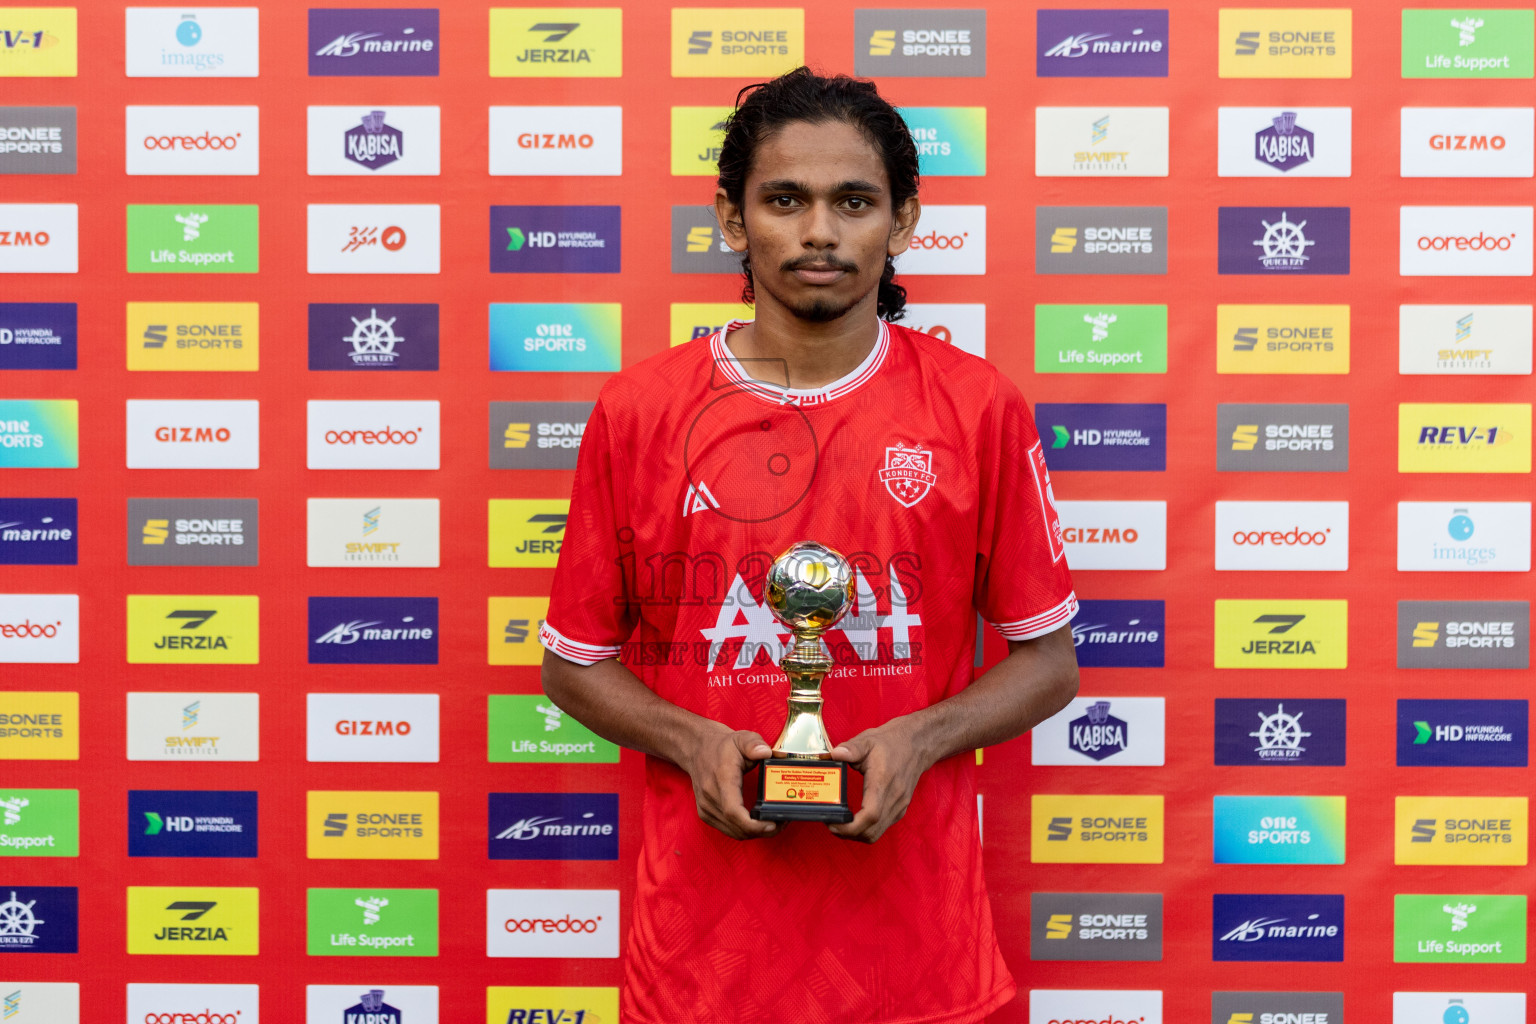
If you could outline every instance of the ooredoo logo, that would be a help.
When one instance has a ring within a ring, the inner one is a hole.
[[[125,115],[126,173],[130,175],[255,175],[259,173],[259,108],[255,106],[127,106]]]
[[[505,930],[512,933],[527,933],[531,932],[563,934],[567,933],[580,934],[585,933],[589,934],[596,933],[602,918],[600,916],[583,920],[579,919],[573,920],[568,913],[562,919],[538,918],[509,919],[503,923]]]
[[[558,957],[613,958],[618,957],[618,890],[518,890],[492,889],[487,891],[487,955],[493,957]]]
[[[437,401],[316,401],[308,402],[308,469],[439,469],[440,406]]]
[[[258,985],[143,984],[129,983],[128,988],[127,1020],[132,1024],[258,1024]]]
[[[1408,276],[1532,276],[1533,207],[1423,207],[1403,206],[1400,211],[1400,275]]]
[[[924,207],[922,219],[907,251],[897,258],[899,272],[905,274],[984,274],[986,270],[986,206],[936,205]]]
[[[355,444],[406,445],[414,445],[419,442],[422,432],[421,428],[405,430],[396,430],[387,425],[379,430],[357,430],[327,431],[325,435],[325,443],[346,445]]]
[[[79,662],[79,597],[71,594],[0,594],[0,664],[75,663]]]
[[[953,249],[958,250],[964,247],[969,232],[962,232],[956,235],[940,235],[935,231],[925,235],[914,236],[911,242],[912,247],[916,249]]]
[[[1459,251],[1507,251],[1512,247],[1516,236],[1512,233],[1505,236],[1489,236],[1480,232],[1475,236],[1436,236],[1420,235],[1416,241],[1417,248],[1423,251],[1441,251],[1452,249]]]
[[[1054,990],[1034,989],[1029,992],[1029,1024],[1163,1024],[1163,993],[1159,990]]]
[[[1259,502],[1217,501],[1216,506],[1216,569],[1221,570],[1344,570],[1348,568],[1348,502]]]

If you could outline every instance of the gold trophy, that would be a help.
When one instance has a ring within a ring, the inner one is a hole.
[[[812,540],[793,544],[771,564],[766,580],[766,602],[774,617],[792,631],[793,643],[779,664],[790,680],[787,720],[773,747],[773,756],[761,763],[757,802],[751,812],[753,818],[772,821],[813,821],[847,823],[854,817],[847,803],[847,763],[828,760],[832,749],[822,718],[821,682],[834,663],[824,652],[820,637],[846,614],[854,601],[854,580],[850,564],[840,553]]]

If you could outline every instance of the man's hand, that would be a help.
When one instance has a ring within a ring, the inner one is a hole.
[[[875,842],[906,813],[918,780],[930,764],[917,747],[912,731],[904,725],[901,718],[882,726],[867,730],[839,745],[831,753],[831,760],[846,762],[864,776],[862,806],[850,823],[829,825],[830,832],[840,837],[867,843]]]
[[[747,730],[733,731],[717,723],[708,723],[715,728],[705,730],[691,749],[683,767],[691,777],[700,819],[733,839],[751,839],[774,835],[779,830],[776,822],[757,821],[751,818],[742,799],[742,781],[745,774],[755,763],[771,756],[772,750],[759,734]]]

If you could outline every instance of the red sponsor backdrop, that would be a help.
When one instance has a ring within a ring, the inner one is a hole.
[[[552,571],[486,567],[486,499],[567,496],[571,472],[487,470],[485,410],[489,400],[593,399],[601,374],[493,374],[486,369],[486,308],[491,301],[622,302],[625,365],[666,348],[669,302],[733,300],[735,279],[667,272],[670,205],[708,201],[710,180],[669,175],[669,106],[729,103],[744,80],[671,78],[666,4],[625,3],[623,79],[493,79],[488,76],[486,4],[441,6],[442,70],[439,78],[310,78],[306,73],[306,3],[272,0],[261,4],[261,76],[255,79],[125,79],[122,4],[81,3],[78,79],[4,79],[5,103],[78,107],[79,173],[7,179],[6,201],[80,204],[80,274],[6,277],[5,299],[79,303],[80,361],[76,372],[6,372],[2,397],[80,399],[80,469],[5,471],[5,494],[80,498],[79,566],[5,568],[6,592],[81,594],[83,632],[79,665],[7,667],[4,687],[80,691],[84,728],[79,762],[6,762],[6,785],[81,790],[81,858],[5,860],[5,883],[80,886],[80,955],[6,958],[9,976],[82,983],[82,1020],[121,1020],[125,981],[258,982],[269,1020],[301,1020],[305,984],[439,984],[442,1021],[481,1020],[487,985],[617,985],[617,961],[486,959],[485,889],[632,887],[641,783],[640,757],[626,752],[619,767],[486,764],[485,695],[539,692],[537,669],[486,667],[485,598],[546,593]],[[1399,475],[1395,469],[1396,404],[1403,401],[1530,401],[1529,378],[1398,377],[1395,310],[1400,302],[1529,302],[1528,281],[1397,277],[1397,206],[1405,204],[1529,204],[1530,181],[1401,180],[1397,175],[1399,107],[1531,104],[1532,81],[1401,80],[1397,5],[1357,5],[1351,80],[1218,80],[1216,4],[1172,3],[1169,78],[1036,79],[1034,5],[990,7],[986,79],[893,79],[880,84],[897,105],[988,107],[988,176],[926,180],[926,202],[987,204],[991,242],[986,277],[908,277],[913,301],[987,303],[989,356],[1035,400],[1168,402],[1168,469],[1161,474],[1057,473],[1057,497],[1166,499],[1170,534],[1166,572],[1080,572],[1079,595],[1167,601],[1167,668],[1083,671],[1083,694],[1166,696],[1168,756],[1164,768],[1030,768],[1027,738],[987,751],[980,779],[986,800],[986,860],[999,932],[1021,988],[1163,988],[1166,1021],[1203,1020],[1213,989],[1344,990],[1350,1020],[1387,1021],[1392,990],[1523,990],[1526,967],[1392,964],[1393,892],[1525,893],[1531,869],[1394,867],[1391,839],[1394,794],[1525,795],[1529,769],[1423,771],[1394,767],[1395,697],[1526,697],[1529,673],[1400,672],[1394,664],[1395,601],[1405,598],[1528,598],[1525,576],[1400,575],[1394,570],[1396,501],[1528,499],[1526,477]],[[1215,499],[1347,499],[1354,543],[1347,574],[1215,573],[1211,556]],[[1345,671],[1217,672],[1211,668],[1212,597],[1348,598],[1351,666]],[[1164,179],[1043,180],[1032,175],[1034,106],[1165,105],[1171,109],[1171,175]],[[304,468],[305,400],[331,398],[436,399],[443,403],[443,467],[437,472],[321,472]],[[377,279],[304,273],[306,202],[441,203],[442,274]],[[305,498],[352,495],[441,498],[442,568],[368,572],[304,567]],[[1167,376],[1034,375],[1031,334],[1034,301],[1166,303],[1171,313]],[[493,104],[623,104],[625,148],[622,178],[487,176],[486,107]],[[260,104],[263,142],[259,177],[125,177],[124,104]],[[1346,179],[1217,179],[1216,106],[1352,106],[1355,173]],[[306,764],[303,695],[318,691],[442,693],[442,762],[429,765]],[[127,666],[124,653],[125,594],[228,593],[261,595],[262,647],[257,667]],[[261,762],[176,765],[124,760],[126,692],[198,689],[261,692]],[[1349,860],[1342,866],[1212,866],[1210,803],[1214,793],[1346,794]],[[1354,355],[1348,376],[1216,376],[1217,303],[1350,303]],[[260,399],[261,470],[198,472],[124,469],[124,398]],[[310,178],[305,173],[306,105],[442,106],[441,178]],[[127,373],[123,359],[127,301],[259,301],[263,365],[255,374]],[[1029,793],[1165,793],[1167,856],[1163,865],[1030,865]],[[1348,402],[1353,430],[1348,474],[1216,474],[1214,429],[1217,401]],[[127,956],[123,934],[126,885],[255,885],[261,892],[261,956],[253,958]],[[304,792],[316,789],[440,790],[441,859],[428,862],[311,861],[304,857]],[[1350,206],[1353,216],[1353,274],[1283,281],[1215,274],[1219,205]],[[1031,891],[1164,892],[1166,925],[1162,963],[1030,963],[1027,913]],[[440,889],[440,957],[345,960],[305,956],[305,888],[361,885]],[[1343,964],[1213,964],[1209,899],[1214,892],[1344,892],[1347,924]],[[1034,277],[1035,205],[1166,205],[1170,211],[1167,277]],[[485,245],[488,206],[506,203],[623,205],[623,272],[618,275],[490,275]],[[259,203],[262,269],[258,275],[127,275],[125,205],[171,203]],[[386,300],[441,304],[440,372],[344,375],[306,370],[306,303]],[[619,791],[623,821],[619,863],[489,862],[484,854],[487,792]],[[253,568],[127,568],[124,546],[126,497],[259,497],[262,564]],[[1348,697],[1348,768],[1213,768],[1213,697]],[[305,661],[307,596],[437,595],[443,636],[438,666],[314,666]],[[127,789],[260,789],[262,854],[255,860],[127,859]],[[852,71],[854,2],[830,0],[806,9],[808,62],[830,71]],[[1027,1020],[1025,996],[994,1019]]]

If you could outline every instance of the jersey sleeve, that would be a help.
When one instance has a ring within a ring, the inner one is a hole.
[[[978,612],[1010,641],[1028,640],[1054,631],[1075,617],[1078,607],[1065,555],[1064,541],[1040,438],[1022,395],[1011,381],[1001,375],[982,439],[980,473],[980,506],[974,599]]]
[[[637,609],[623,572],[628,545],[623,540],[628,521],[627,498],[627,473],[615,439],[612,425],[600,397],[584,430],[566,527],[552,587],[549,609],[538,634],[541,645],[570,662],[587,666],[618,655],[638,621]]]

